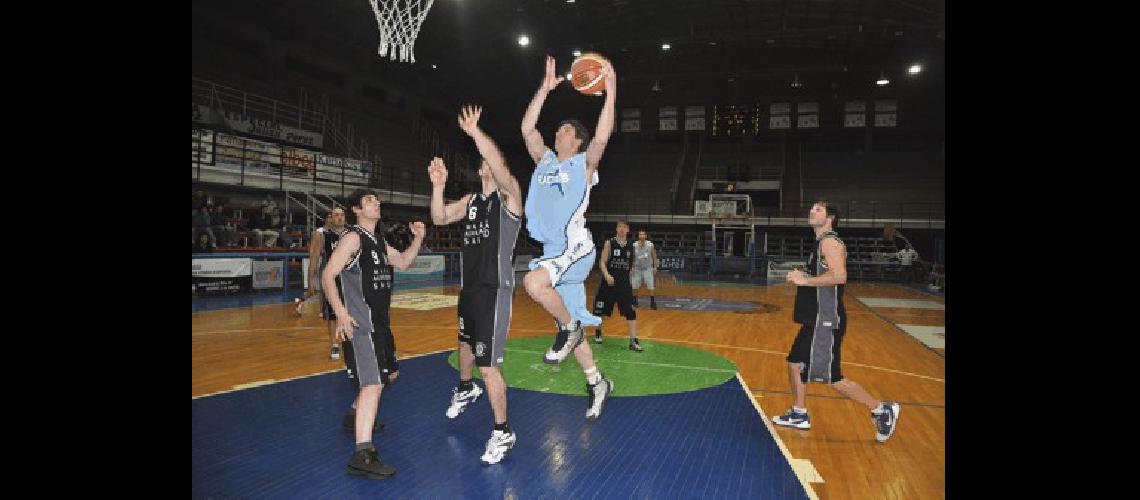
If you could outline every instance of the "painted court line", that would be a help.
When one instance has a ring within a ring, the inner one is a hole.
[[[945,306],[938,302],[927,300],[905,299],[865,297],[856,297],[856,299],[870,307],[893,308],[929,309],[938,310],[945,310]]]
[[[931,352],[944,359],[945,359],[945,354],[937,350],[913,335],[909,332],[899,327],[900,326],[882,315],[866,304],[862,298],[856,297],[858,302],[869,312],[888,324],[894,327],[898,331],[907,335],[911,338],[917,341],[925,348]],[[943,341],[943,345],[942,349],[945,349]]]
[[[895,325],[928,346],[934,348],[945,349],[945,326],[929,326],[917,325],[900,324]]]
[[[819,479],[815,482],[824,482],[822,477],[816,471],[813,477],[809,477],[802,473],[806,472],[803,467],[797,468],[795,464],[795,460],[777,432],[776,431],[741,375],[737,372],[736,377],[755,408],[759,414],[766,427],[778,446],[781,452],[788,461],[808,496],[813,500],[818,500],[818,496],[808,482],[813,479]],[[812,470],[814,473],[814,466]]]
[[[602,359],[607,362],[615,362],[651,366],[686,369],[699,370],[724,373],[735,373],[737,370],[712,368],[670,364],[612,359]],[[542,355],[545,352],[519,349],[515,348],[504,348],[505,351],[526,353]]]
[[[345,370],[344,367],[283,379],[270,379],[235,385],[230,389],[196,396],[192,396],[192,400],[202,398],[243,390],[255,387],[260,387],[295,380],[312,377]],[[455,348],[448,348],[435,351],[413,354],[398,358],[401,360],[445,352],[453,350]]]
[[[657,338],[642,337],[656,341],[681,343],[741,350],[784,356],[787,356],[786,352],[768,350],[738,346],[727,345],[688,341]],[[911,376],[944,383],[945,379],[918,374],[876,366],[846,361],[842,361],[841,364],[855,366],[899,374]]]

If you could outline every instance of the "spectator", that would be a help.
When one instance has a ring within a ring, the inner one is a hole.
[[[192,210],[196,211],[202,206],[210,203],[210,200],[202,190],[199,190],[194,193],[193,197]]]
[[[207,205],[208,209],[211,233],[216,237],[212,243],[216,246],[222,245],[227,246],[232,246],[232,236],[226,227],[221,208],[211,205]]]
[[[192,214],[192,242],[197,242],[198,232],[205,232],[210,239],[211,244],[215,244],[216,240],[210,229],[210,218],[207,205],[203,204]]]
[[[932,290],[944,290],[945,284],[945,266],[939,262],[934,262],[931,274],[931,281],[928,287]]]
[[[280,234],[277,230],[273,230],[274,226],[270,217],[266,216],[264,211],[259,213],[255,212],[252,217],[251,224],[252,230],[257,236],[257,246],[262,247],[274,247]]]
[[[204,231],[199,231],[193,245],[192,253],[213,253],[214,249],[214,245],[210,241],[208,233]]]
[[[914,279],[914,262],[918,257],[918,253],[911,247],[909,246],[897,252],[897,254],[900,264],[900,281],[905,285],[909,285]]]

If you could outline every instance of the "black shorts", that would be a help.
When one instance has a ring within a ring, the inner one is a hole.
[[[372,332],[372,343],[375,349],[376,357],[379,366],[381,383],[385,385],[389,384],[389,374],[399,371],[399,363],[396,358],[394,340],[390,327],[386,325],[377,325],[377,330]],[[342,354],[347,370],[348,378],[355,388],[360,388],[354,348],[352,340],[342,341]]]
[[[458,341],[468,344],[474,354],[476,367],[499,367],[503,361],[505,345],[512,315],[513,287],[499,288],[492,286],[468,286],[461,291],[458,302]]]
[[[808,382],[809,367],[811,359],[812,342],[814,338],[815,323],[804,323],[794,340],[790,351],[786,358],[789,363],[802,363],[801,379],[804,383]],[[841,345],[846,331],[846,319],[840,322],[840,329],[833,330],[834,340],[832,346],[830,358],[831,372],[831,383],[835,383],[844,379],[841,370]]]
[[[636,320],[636,311],[633,307],[634,299],[632,288],[629,281],[616,280],[613,286],[609,285],[603,277],[596,294],[592,314],[596,316],[603,316],[611,317],[615,302],[622,316],[631,321]]]

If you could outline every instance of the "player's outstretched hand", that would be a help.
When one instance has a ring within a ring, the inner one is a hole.
[[[441,158],[435,156],[429,164],[428,171],[430,180],[433,186],[441,186],[445,185],[448,177],[448,172],[446,166]]]
[[[469,105],[463,107],[458,118],[459,127],[466,133],[469,135],[473,135],[478,126],[478,121],[481,115],[482,110],[481,106]]]
[[[413,235],[418,238],[423,238],[426,233],[426,229],[424,223],[420,221],[416,221],[409,224],[409,227]]]

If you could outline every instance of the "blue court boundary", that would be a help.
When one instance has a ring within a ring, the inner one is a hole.
[[[339,423],[355,393],[340,371],[192,399],[192,497],[343,498],[534,498],[538,497],[649,498],[809,498],[746,389],[735,377],[716,387],[676,394],[612,398],[600,420],[590,425],[584,419],[586,397],[508,389],[510,423],[520,440],[500,465],[487,466],[478,462],[493,422],[484,397],[453,421],[442,415],[457,377],[447,361],[447,351],[409,359],[402,363],[402,377],[382,396],[380,419],[387,425],[374,439],[381,457],[399,470],[392,480],[370,480],[346,475],[344,468],[353,447],[351,435]]]

